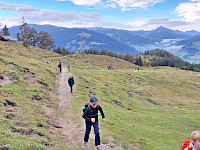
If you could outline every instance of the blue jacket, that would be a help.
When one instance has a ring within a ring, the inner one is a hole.
[[[74,84],[74,78],[72,77],[70,78],[68,78],[68,84],[71,86],[75,85]]]

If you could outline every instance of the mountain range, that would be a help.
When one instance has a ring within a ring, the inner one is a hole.
[[[112,51],[119,54],[122,53],[124,54],[129,53],[135,55],[145,51],[146,50],[152,50],[156,48],[163,49],[170,52],[183,59],[192,63],[200,63],[200,32],[194,30],[190,31],[183,32],[178,30],[172,30],[161,26],[154,30],[148,31],[141,30],[139,31],[133,31],[116,29],[102,28],[98,27],[88,28],[70,28],[60,27],[49,25],[43,25],[29,24],[28,26],[35,29],[37,31],[44,31],[50,33],[54,39],[56,47],[66,47],[70,51],[83,51],[86,49],[98,49],[100,52],[103,48],[105,50]],[[8,29],[11,35],[16,37],[16,35],[19,31],[19,26],[15,26]]]

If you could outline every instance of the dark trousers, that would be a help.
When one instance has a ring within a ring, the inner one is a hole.
[[[69,85],[71,89],[71,93],[73,90],[73,85]]]
[[[91,122],[86,122],[86,129],[84,139],[85,142],[88,142],[89,136],[91,130],[91,126],[93,125],[95,136],[95,146],[100,145],[100,139],[99,126],[98,122],[93,123]]]
[[[62,68],[60,66],[60,74],[62,72]]]

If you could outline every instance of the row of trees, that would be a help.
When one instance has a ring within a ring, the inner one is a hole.
[[[154,66],[166,66],[175,67],[185,70],[189,70],[196,71],[200,72],[200,64],[192,64],[186,61],[184,61],[178,57],[171,53],[170,52],[159,49],[155,49],[155,50],[150,51],[149,55],[147,55],[152,57],[150,58],[154,57],[153,58],[151,61],[151,65]]]
[[[196,71],[200,72],[200,64],[192,64],[188,62],[184,61],[178,57],[173,54],[168,52],[161,49],[157,49],[149,51],[146,51],[143,53],[135,56],[131,54],[128,54],[128,53],[124,55],[121,53],[122,54],[117,54],[113,52],[105,50],[103,50],[99,51],[95,49],[91,49],[89,50],[85,50],[81,52],[80,51],[77,53],[92,54],[101,55],[105,55],[109,56],[114,57],[125,60],[137,65],[149,67],[154,66],[165,66],[176,67],[185,70],[189,70]],[[69,52],[64,46],[62,49],[60,48],[54,50],[54,52],[58,53],[63,55],[74,54],[74,52]]]
[[[60,54],[64,56],[69,54],[73,54],[74,53],[70,53],[65,47],[60,48],[60,47],[57,48],[52,51],[59,54]]]

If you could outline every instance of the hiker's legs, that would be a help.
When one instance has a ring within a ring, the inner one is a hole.
[[[93,124],[95,136],[95,146],[96,146],[100,145],[100,139],[99,126],[98,122],[97,122],[93,123]]]
[[[88,142],[89,136],[91,129],[92,124],[90,122],[86,122],[86,129],[84,139],[85,142]]]
[[[60,66],[60,74],[62,72],[62,68]]]
[[[71,93],[73,89],[73,85],[70,85],[71,91]]]

